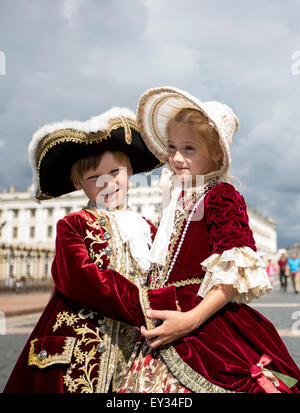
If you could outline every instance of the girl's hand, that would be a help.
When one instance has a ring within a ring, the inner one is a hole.
[[[232,300],[236,293],[236,289],[231,285],[226,285],[220,284],[214,286],[206,295],[204,299],[195,307],[191,310],[186,312],[176,311],[167,311],[153,310],[148,312],[147,315],[150,318],[158,319],[163,321],[161,325],[151,330],[147,330],[144,326],[141,328],[141,332],[146,339],[147,344],[153,349],[161,345],[167,344],[176,340],[186,335],[195,330],[227,303]],[[176,303],[178,309],[180,308],[177,301]]]
[[[170,311],[152,310],[147,313],[147,317],[156,319],[163,320],[163,323],[159,326],[151,330],[147,330],[143,325],[141,328],[141,332],[146,339],[147,344],[153,349],[161,345],[167,344],[176,340],[186,335],[198,327],[197,317],[192,312]]]

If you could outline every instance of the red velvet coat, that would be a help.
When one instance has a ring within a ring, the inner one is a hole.
[[[266,358],[260,359],[266,354],[272,361],[266,368],[289,376],[299,380],[290,391],[281,381],[277,390],[284,392],[300,392],[300,372],[275,328],[265,317],[246,304],[228,303],[195,331],[187,336],[167,346],[159,348],[160,353],[171,372],[185,387],[194,392],[265,392],[270,382],[264,385],[265,377],[261,369],[257,364],[261,361],[265,362]],[[180,282],[195,277],[204,277],[204,272],[201,263],[211,255],[215,253],[220,254],[235,247],[248,247],[256,251],[253,235],[249,226],[246,205],[244,199],[231,184],[220,183],[211,189],[207,194],[204,201],[204,217],[200,220],[192,220],[189,226],[179,253],[166,285]],[[199,285],[183,285],[177,288],[176,294],[182,311],[189,311],[201,302],[202,298],[198,295]],[[174,247],[172,257],[176,252],[180,239],[180,235]],[[145,362],[150,363],[148,358]]]
[[[176,310],[176,291],[174,286],[152,291],[144,290],[140,291],[135,284],[112,269],[106,269],[123,254],[123,250],[114,251],[112,242],[115,235],[110,220],[106,218],[105,224],[99,224],[101,218],[92,211],[84,210],[70,214],[57,223],[56,253],[52,267],[52,273],[55,286],[55,291],[28,340],[4,389],[4,393],[22,393],[107,392],[111,383],[115,384],[130,355],[138,333],[136,326],[147,325],[144,314],[148,308]],[[157,229],[150,223],[153,236]],[[111,236],[105,239],[105,233]]]

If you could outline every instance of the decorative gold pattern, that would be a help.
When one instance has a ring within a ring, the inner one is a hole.
[[[87,221],[87,225],[92,229],[88,234],[87,241],[93,241],[89,250],[89,254],[92,259],[99,262],[103,257],[101,248],[104,248],[99,237],[94,237],[100,232],[100,228],[112,235],[109,239],[105,241],[112,251],[112,254],[106,258],[107,262],[118,272],[135,283],[138,283],[137,278],[142,278],[144,275],[137,270],[137,265],[131,256],[129,246],[122,242],[121,236],[113,215],[109,211],[87,208],[85,211],[93,216],[95,221],[87,214],[84,215]],[[95,392],[107,392],[112,378],[112,387],[115,389],[126,366],[134,346],[138,332],[137,328],[114,320],[107,319],[108,330],[104,336],[103,340],[106,350],[101,356],[99,367],[98,379]],[[100,226],[100,222],[105,218],[105,224]],[[97,245],[100,245],[100,251],[95,251],[98,250]]]
[[[181,287],[188,285],[190,285],[201,284],[202,280],[202,278],[189,278],[191,279],[187,279],[180,281],[169,283],[166,284],[166,286],[174,286],[178,288]]]
[[[145,341],[143,336],[140,335],[132,352],[132,356],[128,362],[127,369],[117,388],[117,393],[192,393],[189,389],[181,384],[171,372],[170,372],[162,358],[157,352],[149,347]]]
[[[40,368],[44,368],[56,364],[68,364],[71,362],[72,354],[74,346],[76,339],[75,337],[65,337],[65,343],[63,347],[63,351],[59,354],[58,353],[54,354],[48,354],[45,358],[41,359],[37,353],[36,355],[35,348],[35,343],[38,339],[31,340],[28,361],[28,365],[34,365]]]
[[[96,393],[107,393],[111,382],[114,392],[122,378],[139,333],[137,328],[105,317],[101,318],[99,313],[86,309],[82,309],[75,313],[68,311],[62,311],[58,313],[52,327],[53,332],[57,332],[61,328],[70,328],[71,332],[70,344],[74,346],[66,348],[61,355],[48,356],[41,361],[34,352],[34,343],[33,341],[30,361],[40,366],[53,364],[59,360],[65,360],[65,363],[69,363],[68,369],[63,377],[63,382],[67,392]],[[111,214],[107,211],[98,211],[87,209],[82,213],[87,226],[85,240],[91,261],[95,262],[99,266],[106,268],[108,264],[113,265],[114,269],[127,277],[136,265],[130,254],[129,247],[123,244],[118,228]],[[113,252],[107,257],[104,252],[109,245]],[[104,241],[102,237],[104,232],[109,232],[111,237]],[[132,278],[143,276],[136,271]]]
[[[90,328],[87,323],[83,323],[83,320],[89,319],[93,319],[97,313],[83,309],[78,312],[78,317],[76,314],[65,311],[57,315],[56,322],[53,327],[53,332],[64,325],[71,327],[76,334],[77,340],[73,350],[73,361],[70,365],[66,373],[63,377],[64,383],[69,392],[75,392],[79,389],[83,393],[93,393],[95,390],[98,379],[97,375],[93,374],[93,370],[99,366],[99,362],[97,360],[97,345],[105,341],[100,331],[102,323],[108,325],[112,321],[108,319],[98,320],[99,327],[94,328]],[[79,377],[73,377],[71,375],[79,371],[83,373]],[[89,346],[91,343],[92,346],[87,353],[86,346]]]
[[[49,135],[43,138],[40,143],[36,152],[36,158],[37,170],[39,171],[41,163],[47,152],[54,146],[61,143],[69,142],[82,143],[88,145],[88,144],[99,143],[111,137],[111,133],[112,131],[120,128],[124,128],[124,120],[117,119],[117,121],[112,120],[109,127],[105,133],[101,131],[95,133],[90,131],[90,133],[77,130],[69,128],[58,130],[49,134]],[[125,125],[126,123],[126,128],[132,128],[138,132],[135,122],[131,120],[126,118]]]
[[[71,142],[88,145],[101,142],[104,140],[111,138],[111,131],[121,128],[124,128],[125,136],[125,140],[127,144],[131,144],[132,140],[132,130],[139,132],[136,124],[133,120],[123,117],[110,120],[110,127],[105,132],[101,131],[95,132],[86,132],[70,128],[68,128],[57,130],[45,136],[40,142],[36,151],[35,158],[38,176],[40,176],[40,169],[42,161],[50,149],[57,145],[62,143]],[[42,192],[39,185],[36,195],[38,199],[50,199],[54,197]],[[160,163],[159,165],[154,168],[160,167]]]
[[[132,134],[131,129],[126,118],[122,116],[120,116],[124,130],[125,136],[125,140],[128,145],[131,144],[132,140]]]
[[[156,327],[155,322],[151,319],[147,317],[146,313],[151,310],[151,308],[148,296],[148,288],[143,287],[145,288],[139,288],[140,302],[144,316],[145,316],[146,325],[147,329],[152,329]]]
[[[168,346],[160,349],[160,354],[164,360],[169,369],[176,378],[185,386],[194,392],[199,393],[231,393],[230,391],[225,389],[210,382],[204,377],[198,373],[193,370],[188,364],[183,361],[173,346]]]
[[[116,350],[114,344],[112,340],[114,325],[113,320],[107,319],[108,330],[106,334],[104,335],[103,339],[103,343],[105,347],[105,352],[101,356],[99,365],[98,374],[97,384],[95,390],[96,393],[107,393],[108,391],[110,382],[112,377],[116,362]]]

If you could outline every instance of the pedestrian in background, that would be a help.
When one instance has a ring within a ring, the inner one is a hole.
[[[266,268],[267,273],[269,277],[271,283],[273,284],[274,278],[277,272],[277,268],[275,264],[274,265],[271,259],[269,259],[268,262],[268,264]]]
[[[298,294],[299,290],[299,275],[300,263],[300,259],[298,258],[296,253],[292,253],[292,257],[288,260],[287,264],[287,268],[290,275],[295,295],[296,294]]]
[[[279,278],[281,290],[282,290],[285,292],[287,288],[287,281],[286,268],[288,260],[286,256],[287,255],[283,253],[278,261],[279,273]]]

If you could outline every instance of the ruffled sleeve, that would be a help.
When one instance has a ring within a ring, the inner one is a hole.
[[[255,298],[258,298],[273,289],[266,271],[264,262],[255,251],[248,247],[240,247],[227,250],[220,254],[214,254],[202,262],[202,266],[206,273],[201,284],[198,294],[203,297],[210,291],[212,287],[219,284],[232,285],[236,288],[236,293],[232,301],[238,303],[248,303]]]
[[[249,221],[246,204],[243,197],[232,185],[225,183],[221,183],[210,190],[205,199],[205,213],[207,221],[211,254],[206,260],[201,263],[203,268],[206,272],[198,293],[203,298],[213,286],[219,284],[233,285],[238,291],[232,301],[239,303],[248,303],[254,298],[258,298],[272,289],[270,281],[266,271],[264,262],[257,252],[252,231],[249,226]]]

